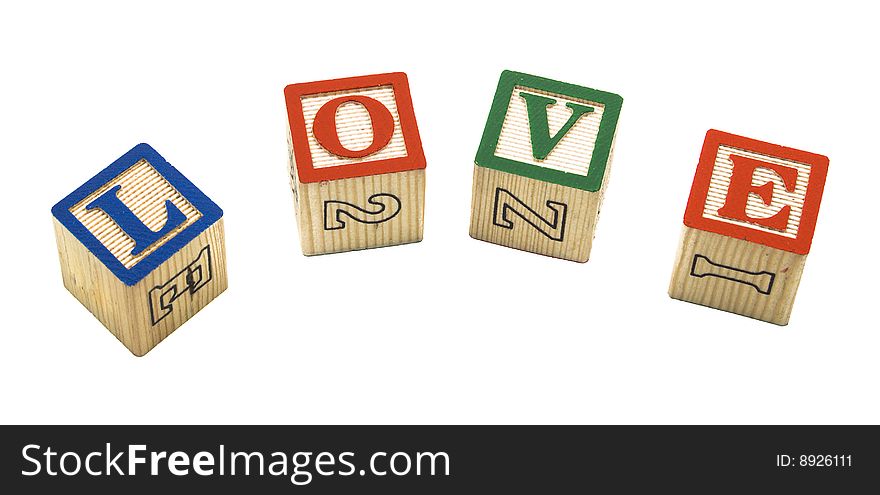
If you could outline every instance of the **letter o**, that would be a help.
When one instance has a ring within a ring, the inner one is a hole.
[[[313,123],[313,133],[319,144],[332,154],[347,158],[362,158],[377,152],[385,147],[390,141],[394,131],[394,119],[387,107],[380,102],[372,98],[359,95],[350,95],[336,98],[324,104],[316,113]],[[357,151],[347,149],[340,143],[336,123],[336,113],[341,104],[354,102],[363,106],[367,111],[370,117],[373,133],[373,140],[367,148]]]
[[[78,454],[71,452],[65,452],[59,459],[59,464],[61,472],[65,475],[69,476],[73,476],[78,474],[81,468],[81,460]],[[75,469],[71,470],[66,469],[66,459],[68,459],[72,457],[75,461]]]
[[[409,457],[406,453],[401,452],[397,452],[391,457],[390,462],[390,468],[392,472],[396,475],[400,476],[408,474],[411,468],[411,461]],[[406,463],[406,468],[399,472],[396,468],[396,460],[401,457],[405,459]]]

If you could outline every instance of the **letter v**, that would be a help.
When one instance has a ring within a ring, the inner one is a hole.
[[[544,160],[583,115],[593,112],[595,108],[571,102],[566,103],[567,107],[571,109],[572,113],[566,123],[559,129],[555,135],[550,136],[547,108],[557,103],[555,99],[535,94],[520,92],[520,96],[525,100],[528,112],[530,133],[533,155],[536,160]]]

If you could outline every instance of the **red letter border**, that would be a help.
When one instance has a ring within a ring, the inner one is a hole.
[[[426,164],[414,112],[406,74],[398,72],[287,85],[284,91],[298,176],[301,182],[309,183],[399,172],[426,168]],[[402,157],[315,169],[313,165],[304,118],[301,97],[309,95],[340,91],[361,89],[391,85],[394,92],[402,132],[408,156]]]
[[[829,159],[825,156],[772,144],[716,130],[709,130],[706,135],[693,183],[684,218],[684,224],[689,227],[712,232],[799,254],[809,254],[828,169]],[[718,150],[721,145],[737,148],[761,154],[810,165],[810,176],[798,231],[796,239],[713,219],[702,217]]]

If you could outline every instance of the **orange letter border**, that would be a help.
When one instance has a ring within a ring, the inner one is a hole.
[[[287,85],[284,91],[286,101],[294,155],[299,180],[304,183],[310,183],[407,171],[426,168],[426,162],[416,121],[406,74],[398,72]],[[368,161],[347,165],[315,169],[312,162],[302,104],[302,96],[362,89],[389,85],[393,88],[402,133],[407,152],[407,156],[389,159]]]
[[[809,254],[828,170],[829,159],[825,156],[772,144],[712,129],[708,131],[704,142],[684,217],[684,224],[689,227],[712,232],[799,254]],[[792,238],[718,220],[704,217],[703,215],[718,150],[723,145],[786,160],[797,162],[810,166],[810,174],[797,236]]]

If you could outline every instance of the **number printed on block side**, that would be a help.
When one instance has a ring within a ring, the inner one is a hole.
[[[176,301],[185,295],[192,296],[211,281],[213,276],[211,251],[209,245],[202,249],[196,259],[162,285],[152,288],[149,293],[150,312],[152,325],[156,325],[173,312]]]
[[[387,193],[378,193],[370,196],[367,200],[367,205],[363,207],[342,200],[328,200],[324,202],[324,230],[337,230],[345,228],[347,219],[364,224],[378,224],[386,222],[398,215],[402,207],[401,201],[397,196]]]
[[[545,210],[540,214],[507,190],[497,186],[495,193],[493,212],[493,225],[508,229],[514,229],[514,217],[517,217],[545,236],[555,241],[562,242],[564,238],[568,206],[563,203],[551,200],[545,202]]]
[[[776,274],[768,271],[751,271],[714,262],[706,256],[700,254],[696,254],[693,259],[691,266],[690,275],[698,278],[713,277],[750,286],[757,290],[759,294],[769,295],[772,290]]]

